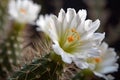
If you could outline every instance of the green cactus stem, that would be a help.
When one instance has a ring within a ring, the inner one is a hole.
[[[93,72],[88,69],[83,69],[85,70],[82,70],[73,77],[72,80],[91,80],[95,77],[94,76]],[[95,80],[95,79],[94,78],[94,80]]]
[[[22,68],[19,72],[18,70],[16,73],[15,72],[11,78],[8,79],[10,80],[59,80],[60,75],[61,77],[61,71],[62,73],[63,66],[60,60],[58,60],[59,58],[58,57],[56,54],[56,58],[58,58],[58,59],[53,59],[53,57],[51,57],[51,53],[45,56],[40,59],[38,59],[34,60],[31,64],[27,65],[24,66],[23,69]]]
[[[7,12],[7,10],[8,0],[0,0],[0,30],[3,31],[3,28],[6,22]]]
[[[13,71],[12,66],[13,65],[18,65],[16,64],[20,61],[18,61],[18,57],[16,56],[20,56],[21,50],[22,50],[21,46],[21,42],[20,37],[21,39],[20,35],[21,37],[23,29],[25,26],[26,25],[20,24],[15,22],[11,28],[12,28],[8,35],[8,37],[4,39],[2,43],[0,43],[0,77],[5,77],[6,79],[6,73],[8,72],[12,72]]]

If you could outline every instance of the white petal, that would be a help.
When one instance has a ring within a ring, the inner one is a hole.
[[[58,34],[56,35],[60,37],[61,36],[63,31],[62,31],[61,27],[62,27],[61,23],[59,22],[56,16],[52,15],[51,16],[51,26],[53,29],[54,32],[55,30],[55,34]]]
[[[67,54],[67,53],[63,51],[63,50],[59,45],[57,42],[55,43],[54,43],[52,47],[53,47],[53,50],[57,53],[55,54],[61,55],[62,59],[65,63],[69,63],[69,65],[72,61],[72,58],[68,55]]]
[[[105,67],[108,66],[114,65],[118,58],[116,57],[111,57],[102,59],[104,61],[100,64]],[[109,55],[109,54],[108,53],[108,55]]]
[[[88,51],[88,56],[91,57],[99,57],[100,56],[100,52],[102,52],[97,48],[93,48],[89,50]]]
[[[84,21],[86,18],[87,14],[86,10],[82,9],[83,10],[79,10],[78,13],[82,21]]]
[[[100,47],[101,50],[105,52],[106,52],[108,48],[108,44],[105,42],[103,42]]]
[[[65,17],[65,11],[62,9],[61,9],[58,16],[58,21],[63,22],[63,21]]]
[[[67,25],[69,25],[67,21],[67,19],[66,15],[63,21],[61,29],[63,32],[64,33],[65,33],[66,29],[70,27]]]
[[[102,69],[98,72],[103,73],[108,73],[117,71],[118,67],[118,64],[113,64],[115,65],[108,66],[101,68]]]
[[[85,29],[84,31],[85,21],[87,14],[86,10],[79,10],[78,13],[79,17],[81,20],[80,24],[79,24],[78,28],[77,28],[80,33],[84,33]]]
[[[66,16],[68,24],[69,22],[70,24],[72,20],[76,14],[76,11],[74,9],[70,8],[68,8],[67,11]]]
[[[59,40],[57,34],[55,34],[56,32],[55,31],[50,29],[49,32],[49,36],[54,43]]]
[[[90,70],[94,70],[96,66],[94,65],[96,64],[89,64],[89,68]]]
[[[76,14],[76,17],[75,15],[70,25],[71,28],[75,28],[76,29],[79,25],[81,21],[81,20],[78,14]]]
[[[99,28],[100,24],[100,20],[97,19],[97,20],[93,22],[90,26],[91,30],[90,28],[90,32],[94,32]]]
[[[42,31],[43,30],[44,32],[44,28],[46,27],[44,27],[46,23],[45,22],[43,15],[42,15],[38,18],[40,19],[36,21],[36,23],[39,27],[37,29],[38,31]]]
[[[106,80],[108,80],[108,78],[103,74],[96,72],[94,72],[95,75],[99,77],[104,78]]]
[[[85,27],[84,27],[86,31],[89,31],[90,29],[90,25],[92,24],[92,20],[89,20],[89,19],[85,21]]]
[[[105,38],[105,33],[94,33],[92,38],[96,44],[96,45],[100,45],[102,40]]]
[[[73,57],[73,59],[72,57],[73,61],[76,65],[78,67],[81,69],[85,69],[88,68],[88,63],[83,59]]]
[[[63,53],[61,56],[63,61],[70,64],[72,63],[72,61],[71,57],[70,57],[67,55]]]
[[[38,20],[36,21],[36,25],[40,26],[37,28],[38,31],[42,31],[46,33],[48,36],[49,34],[49,28],[51,28],[49,22],[50,24],[50,15],[44,15],[46,16],[40,15]]]
[[[11,16],[16,19],[18,16],[16,7],[15,0],[10,0],[9,5],[8,9],[9,7],[9,11],[8,11],[10,15]]]

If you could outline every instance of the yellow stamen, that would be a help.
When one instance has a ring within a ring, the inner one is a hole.
[[[26,14],[27,13],[25,9],[23,8],[21,8],[20,11],[22,14]]]
[[[77,39],[80,40],[80,36],[81,35],[77,34]]]
[[[80,36],[78,32],[77,32],[75,28],[72,28],[71,30],[74,36],[77,37],[78,41],[80,38]]]
[[[74,41],[74,37],[73,36],[69,36],[68,38],[68,42],[73,42]]]
[[[72,32],[76,32],[76,31],[73,27],[71,30]]]

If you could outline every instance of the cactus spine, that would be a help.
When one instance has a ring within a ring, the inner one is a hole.
[[[60,63],[62,62],[56,59],[53,60],[53,58],[51,58],[51,53],[45,56],[40,59],[37,59],[33,61],[33,62],[28,65],[26,65],[19,71],[18,71],[15,73],[14,74],[11,78],[8,79],[10,80],[59,80],[59,78],[61,74],[63,67],[64,66]]]

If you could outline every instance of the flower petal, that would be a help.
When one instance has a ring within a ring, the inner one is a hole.
[[[105,80],[109,80],[108,79],[104,74],[97,73],[99,72],[94,72],[95,75],[105,79]]]
[[[101,68],[102,69],[98,72],[103,73],[108,73],[117,71],[119,66],[117,65],[119,64],[115,64],[113,65]]]
[[[68,23],[71,23],[72,20],[76,14],[76,11],[74,9],[70,8],[67,9],[66,18]]]
[[[79,69],[84,69],[88,68],[89,64],[88,66],[88,62],[87,64],[86,61],[83,59],[72,57],[74,58],[72,58],[77,67],[81,68]]]
[[[67,54],[67,53],[62,50],[64,49],[61,49],[61,48],[57,42],[55,43],[54,43],[52,47],[53,47],[53,50],[57,53],[55,54],[61,55],[63,61],[70,64],[72,61],[71,57],[68,55]]]

